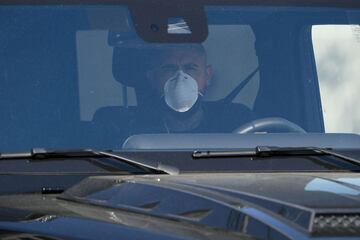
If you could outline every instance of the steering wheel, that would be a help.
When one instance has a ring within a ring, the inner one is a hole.
[[[267,132],[271,129],[270,133],[271,132],[281,133],[285,132],[298,133],[306,133],[306,131],[298,125],[283,118],[273,117],[269,118],[265,118],[257,119],[253,121],[247,123],[237,128],[233,131],[233,133],[242,134],[250,133],[263,132]]]

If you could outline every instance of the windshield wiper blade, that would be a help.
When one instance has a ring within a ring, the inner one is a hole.
[[[360,166],[360,160],[335,152],[331,149],[327,148],[311,147],[283,147],[261,146],[257,146],[254,150],[244,151],[197,151],[193,152],[193,158],[210,158],[233,157],[262,157],[264,158],[278,156],[306,156],[323,155],[327,155],[332,156],[350,163]]]
[[[146,172],[157,174],[164,174],[175,175],[179,173],[178,169],[174,167],[155,162],[151,162],[147,161],[146,163],[137,161],[118,154],[107,151],[99,151],[90,149],[70,150],[52,150],[41,148],[34,148],[29,152],[7,153],[0,153],[0,160],[24,159],[43,160],[60,159],[58,158],[65,159],[84,158],[89,157],[97,159],[104,158],[109,158],[120,161],[142,170]]]
[[[176,167],[162,164],[158,162],[154,163],[154,162],[141,163],[141,162],[130,159],[123,156],[105,151],[99,151],[98,154],[124,162],[135,166],[142,167],[156,173],[159,173],[171,175],[175,175],[179,174],[179,170]]]

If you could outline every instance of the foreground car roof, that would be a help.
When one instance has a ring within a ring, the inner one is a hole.
[[[124,232],[128,234],[143,233],[147,236],[165,237],[171,231],[175,234],[171,237],[190,237],[206,235],[204,239],[231,238],[245,237],[244,233],[260,237],[264,234],[271,232],[294,239],[309,239],[315,237],[334,237],[345,238],[359,235],[360,226],[359,191],[360,179],[357,174],[343,173],[330,174],[326,173],[291,173],[278,174],[264,173],[262,174],[190,174],[178,176],[108,177],[92,177],[73,187],[57,198],[50,197],[46,198],[34,195],[2,196],[0,200],[1,207],[9,207],[24,211],[42,212],[35,214],[36,218],[19,219],[12,222],[1,222],[0,228],[11,230],[42,233],[51,235],[66,234],[61,226],[71,229],[72,224],[100,226],[104,224],[115,232]],[[22,205],[25,200],[33,203],[26,206]],[[170,231],[161,230],[165,224]],[[43,228],[47,225],[52,228]],[[120,224],[117,228],[114,224]]]

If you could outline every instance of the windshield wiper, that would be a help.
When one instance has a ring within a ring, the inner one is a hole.
[[[98,151],[90,149],[72,150],[52,150],[41,148],[34,148],[29,152],[7,153],[0,153],[0,160],[25,159],[41,160],[62,159],[66,159],[87,158],[87,157],[95,159],[101,163],[101,158],[110,158],[130,165],[143,171],[154,174],[163,174],[176,175],[179,171],[174,167],[158,163],[152,162],[147,161],[146,163],[141,162],[122,156],[117,153],[113,153],[108,151]]]
[[[332,156],[350,163],[360,166],[360,160],[335,152],[328,148],[308,147],[283,147],[261,146],[256,146],[255,150],[243,151],[197,151],[193,152],[193,158],[210,158],[233,157],[255,157],[264,158],[278,156],[306,156],[323,155],[327,155]]]

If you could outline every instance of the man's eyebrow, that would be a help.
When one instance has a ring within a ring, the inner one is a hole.
[[[194,63],[186,63],[188,64],[184,64],[184,66],[189,67],[194,67],[198,68],[200,66],[198,64]]]

